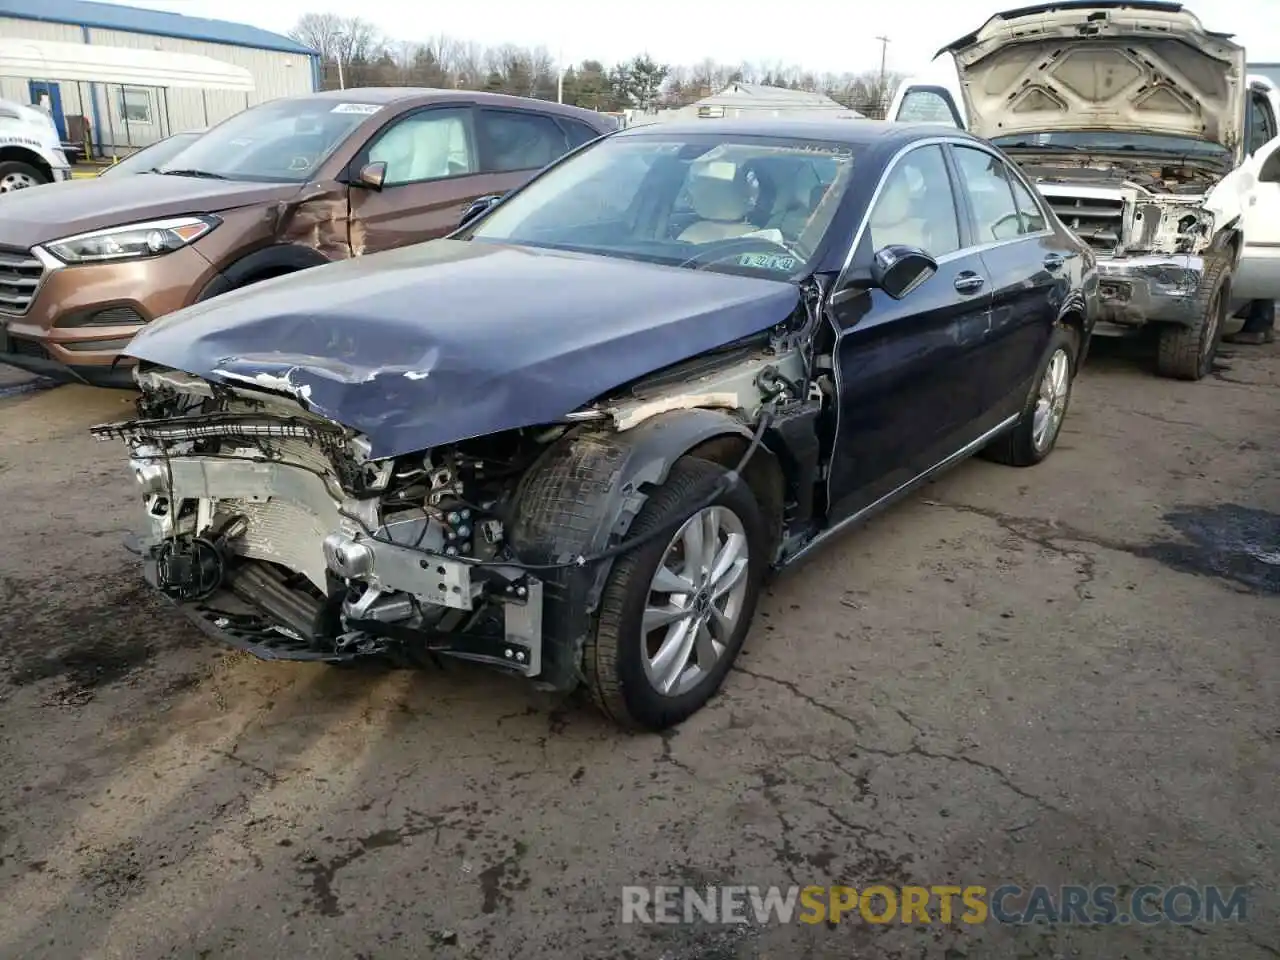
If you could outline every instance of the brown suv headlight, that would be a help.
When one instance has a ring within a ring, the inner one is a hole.
[[[153,221],[104,229],[76,235],[39,245],[46,251],[64,263],[73,264],[108,262],[161,256],[194,242],[213,230],[220,222],[215,216],[192,216]]]

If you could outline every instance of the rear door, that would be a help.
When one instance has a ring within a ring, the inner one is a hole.
[[[855,263],[869,263],[872,253],[894,243],[922,248],[939,262],[937,273],[899,301],[876,289],[835,297],[830,314],[839,334],[835,357],[839,402],[829,490],[835,520],[864,508],[947,457],[974,436],[973,422],[982,410],[981,371],[974,358],[987,333],[990,319],[990,291],[981,257],[970,241],[941,144],[923,144],[902,156],[884,175],[855,256]]]
[[[980,423],[985,430],[1020,410],[1047,344],[1051,330],[1071,287],[1068,261],[1079,254],[1069,238],[1054,231],[1042,204],[1008,162],[992,151],[979,146],[954,144],[951,149],[969,216],[971,229],[989,280],[992,299],[991,326],[980,352],[985,406]]]
[[[481,107],[476,112],[477,144],[481,169],[498,180],[503,187],[493,192],[502,193],[522,185],[541,169],[563,156],[570,148],[570,139],[564,127],[554,117],[533,110]]]
[[[386,162],[386,176],[381,191],[355,185],[350,188],[350,236],[353,255],[376,252],[440,237],[455,229],[469,203],[477,197],[506,190],[504,178],[481,171],[475,139],[471,106],[436,106],[406,112],[375,134],[350,167],[356,173],[368,162]]]

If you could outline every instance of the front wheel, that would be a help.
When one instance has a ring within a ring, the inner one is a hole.
[[[0,165],[0,194],[12,192],[49,183],[50,179],[34,166],[18,161],[2,161]]]
[[[1160,329],[1157,353],[1157,372],[1162,377],[1192,381],[1199,380],[1210,373],[1228,319],[1230,299],[1230,281],[1225,264],[1219,263],[1205,275],[1197,301],[1198,308],[1195,322],[1188,327],[1167,325]]]
[[[658,535],[617,561],[606,583],[595,633],[585,647],[584,667],[594,701],[614,720],[627,727],[660,730],[682,721],[702,707],[719,688],[740,650],[752,620],[767,565],[765,523],[753,494],[742,481],[709,500],[728,471],[716,463],[686,456],[674,465],[665,483],[652,494],[627,536],[641,536],[661,526],[671,533]]]
[[[1079,354],[1077,335],[1072,329],[1060,325],[1054,328],[1049,347],[1026,405],[1019,419],[1008,432],[991,443],[983,452],[987,458],[1006,465],[1023,467],[1038,464],[1052,452],[1067,412]]]

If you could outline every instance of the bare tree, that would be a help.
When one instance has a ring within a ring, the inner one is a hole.
[[[387,40],[363,18],[310,13],[301,17],[289,36],[321,53],[326,86],[394,85],[496,90],[527,97],[556,99],[560,67],[545,48],[527,48],[508,44],[492,48],[442,35],[416,40]],[[565,70],[564,101],[599,110],[685,106],[724,89],[732,81],[824,93],[842,104],[872,115],[881,115],[901,77],[890,73],[881,78],[879,70],[816,73],[779,60],[725,64],[709,58],[692,65],[661,65],[642,55],[612,66],[589,58]]]
[[[335,14],[327,13],[322,14],[308,13],[303,15],[295,26],[288,34],[293,39],[319,53],[324,60],[336,60],[344,31],[344,20]]]

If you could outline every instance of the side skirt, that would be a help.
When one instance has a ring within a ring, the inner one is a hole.
[[[941,473],[974,455],[993,439],[1015,425],[1020,416],[1014,414],[943,460],[831,527],[819,533],[790,554],[783,557],[777,566],[781,568],[798,561],[827,540],[851,527],[868,520],[893,503]]]

